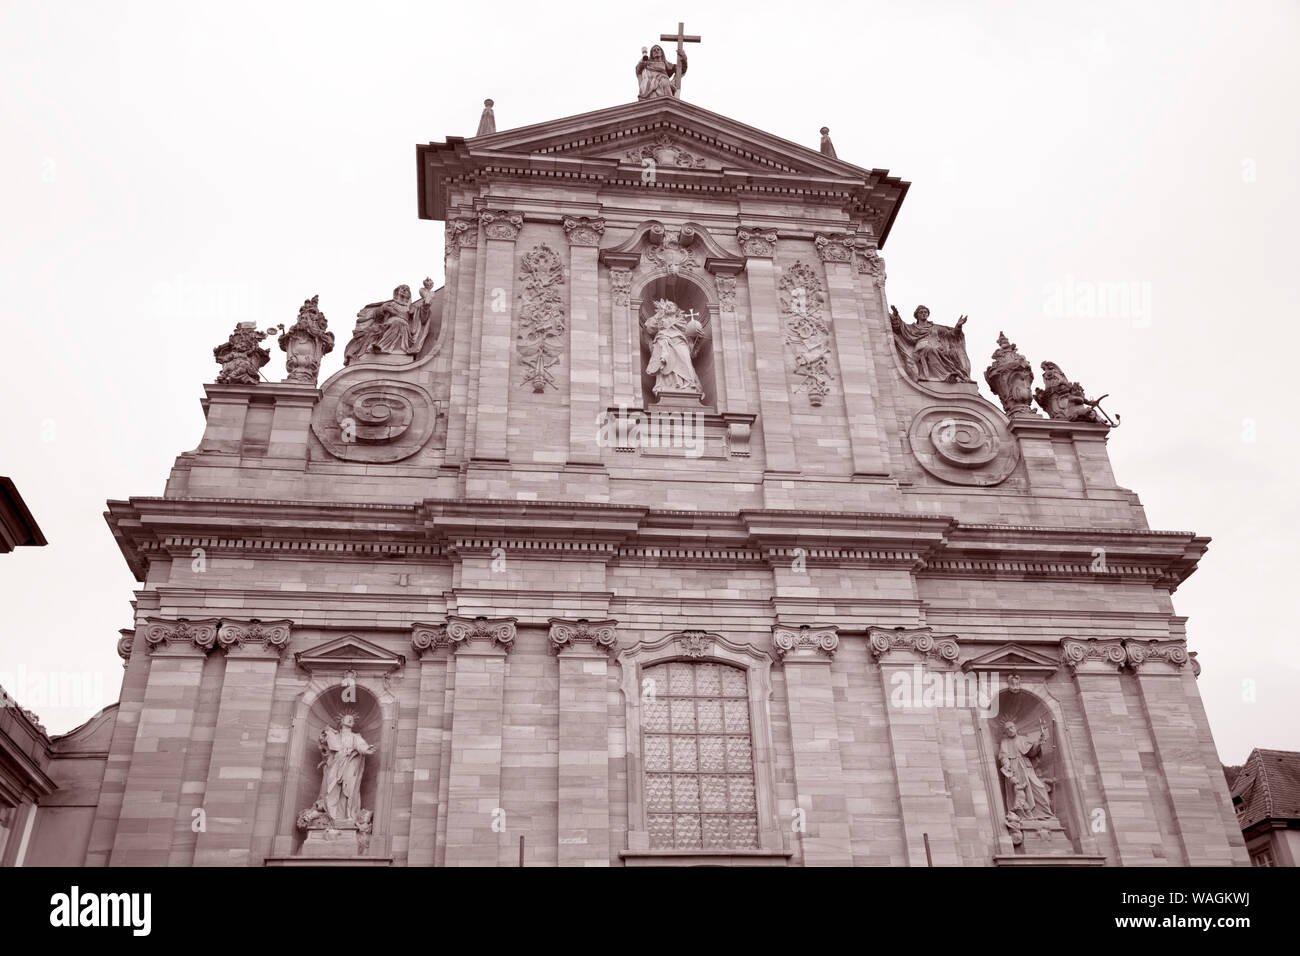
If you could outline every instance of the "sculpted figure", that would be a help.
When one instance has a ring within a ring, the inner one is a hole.
[[[985,370],[984,377],[991,390],[1000,399],[1007,416],[1034,414],[1031,403],[1033,371],[1029,361],[1017,351],[1016,345],[1008,340],[1004,333],[999,332],[998,348],[992,355],[992,364]]]
[[[703,332],[703,327],[693,313],[682,313],[676,304],[668,300],[657,300],[655,314],[645,322],[645,331],[651,338],[650,358],[646,368],[647,373],[657,377],[652,391],[657,395],[663,392],[687,392],[702,393],[702,386],[693,364],[693,358],[698,348]]]
[[[1032,761],[1041,754],[1045,731],[1042,727],[1036,740],[1020,735],[1014,722],[1004,724],[1004,737],[1000,742],[998,758],[999,770],[1004,779],[1004,794],[1008,813],[1016,815],[1019,820],[1054,819],[1048,785],[1040,777]]]
[[[322,356],[332,351],[334,347],[334,334],[328,331],[326,317],[318,309],[319,296],[314,296],[303,303],[295,324],[285,331],[278,340],[280,348],[286,352],[287,382],[316,385]]]
[[[428,334],[431,321],[434,290],[431,279],[426,279],[417,301],[413,302],[409,285],[399,285],[390,300],[365,306],[359,313],[353,336],[345,350],[345,366],[375,354],[405,355],[412,358],[418,354]]]
[[[1102,423],[1116,428],[1120,422],[1120,416],[1116,415],[1113,421],[1100,405],[1106,394],[1095,400],[1087,399],[1081,384],[1070,382],[1058,365],[1046,360],[1042,364],[1044,387],[1035,391],[1035,400],[1050,418],[1069,421]]]
[[[679,96],[680,82],[687,69],[687,58],[683,50],[678,53],[676,65],[668,64],[661,46],[655,44],[647,54],[644,47],[641,60],[637,64],[636,69],[639,85],[638,99],[642,100],[660,96]]]
[[[970,363],[967,354],[962,328],[968,316],[962,315],[952,327],[930,322],[930,309],[922,305],[914,311],[915,322],[910,325],[904,323],[895,307],[891,307],[891,324],[895,339],[909,376],[918,382],[970,382]]]
[[[238,324],[225,343],[214,348],[214,358],[222,367],[217,379],[217,384],[257,384],[260,380],[260,369],[269,362],[270,354],[260,343],[269,336],[284,329],[282,324],[265,331],[258,330],[254,322],[243,322]]]
[[[365,756],[376,753],[376,747],[367,743],[363,737],[354,730],[355,715],[349,712],[339,715],[339,728],[324,728],[319,737],[323,768],[322,789],[317,804],[323,803],[329,818],[335,825],[343,823],[358,823],[363,819],[360,798]]]

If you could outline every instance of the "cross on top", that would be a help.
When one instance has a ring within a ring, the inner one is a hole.
[[[680,59],[684,52],[683,43],[690,42],[698,43],[701,42],[701,37],[688,35],[684,34],[684,23],[679,21],[677,33],[672,35],[666,34],[661,34],[660,41],[676,41],[677,45],[677,56]]]

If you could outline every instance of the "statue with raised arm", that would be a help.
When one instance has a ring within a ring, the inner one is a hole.
[[[327,727],[320,732],[319,741],[322,755],[323,771],[321,795],[318,802],[323,801],[328,817],[335,825],[359,822],[362,818],[360,799],[365,757],[376,753],[376,746],[367,743],[363,737],[353,729],[356,717],[351,711],[338,716],[339,728]]]
[[[392,299],[367,305],[359,313],[352,337],[345,350],[345,366],[379,355],[405,356],[412,361],[418,355],[430,328],[433,304],[432,279],[426,279],[418,300],[413,303],[410,287],[402,284],[394,290]]]
[[[899,352],[909,377],[918,382],[954,382],[971,383],[970,366],[962,327],[968,319],[963,314],[952,327],[930,322],[930,309],[921,304],[914,312],[915,322],[909,325],[903,322],[896,307],[891,306],[891,325]]]
[[[678,53],[676,65],[667,63],[662,47],[656,44],[647,52],[643,47],[641,60],[635,65],[639,86],[638,99],[642,100],[660,96],[679,96],[680,82],[687,69],[687,57],[683,50]]]
[[[654,392],[657,397],[662,393],[689,393],[702,394],[703,390],[693,362],[703,334],[703,328],[694,312],[683,313],[676,303],[666,299],[655,301],[656,311],[644,324],[645,333],[650,339],[650,358],[645,370],[647,374],[655,376]]]

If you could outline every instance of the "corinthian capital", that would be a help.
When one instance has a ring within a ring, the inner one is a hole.
[[[562,225],[570,245],[594,247],[599,245],[600,239],[605,229],[605,220],[601,218],[577,217],[564,216],[562,220]]]
[[[854,255],[855,236],[849,233],[828,235],[816,234],[814,240],[819,255],[823,262],[830,262],[851,263]]]
[[[479,222],[486,238],[491,239],[514,241],[523,227],[523,216],[516,212],[505,210],[484,210],[479,213]]]

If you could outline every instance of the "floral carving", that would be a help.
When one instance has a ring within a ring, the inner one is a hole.
[[[696,630],[682,631],[677,638],[678,645],[684,655],[691,658],[701,658],[711,653],[713,648],[713,640],[704,631]]]
[[[260,346],[263,340],[279,331],[284,332],[284,325],[280,324],[264,331],[257,329],[255,322],[243,322],[238,324],[226,342],[213,349],[214,358],[222,366],[217,378],[217,384],[258,384],[260,380],[260,369],[269,362],[270,352]]]
[[[562,220],[562,225],[570,244],[578,246],[597,246],[605,228],[605,220],[600,218],[576,217],[565,216]]]
[[[640,166],[646,166],[645,160],[650,160],[652,166],[700,169],[705,168],[705,160],[695,156],[673,141],[669,135],[665,133],[659,135],[652,144],[629,150],[625,154],[626,160]]]
[[[801,262],[797,262],[785,271],[780,282],[782,308],[786,316],[785,340],[792,348],[794,355],[794,373],[799,379],[793,391],[807,391],[812,406],[820,406],[829,393],[834,376],[830,364],[830,332],[829,323],[822,313],[826,298],[820,280],[812,268]]]
[[[869,250],[857,256],[857,268],[859,273],[871,276],[877,290],[882,289],[886,279],[885,260],[874,250]]]
[[[715,280],[719,301],[719,307],[721,312],[735,312],[737,280],[735,276],[717,275]]]
[[[286,354],[287,382],[316,385],[322,358],[334,349],[334,334],[328,331],[326,317],[318,309],[319,296],[314,296],[301,306],[296,323],[279,336],[278,345]]]
[[[523,218],[521,214],[505,210],[485,211],[479,213],[479,221],[486,238],[512,241],[516,239],[523,226]]]
[[[624,268],[611,268],[610,272],[613,301],[614,305],[625,307],[630,304],[630,293],[632,281],[632,272]]]
[[[445,238],[445,258],[457,257],[461,248],[472,247],[476,244],[477,236],[477,224],[474,220],[459,218],[450,220],[446,223]]]
[[[594,649],[609,651],[616,647],[616,620],[589,621],[583,618],[575,621],[551,618],[550,643],[553,651],[559,653],[564,649],[587,645]]]
[[[566,329],[564,304],[561,289],[564,283],[564,270],[558,253],[541,243],[523,257],[521,276],[523,287],[521,294],[522,304],[517,342],[519,358],[525,370],[523,385],[531,386],[535,393],[544,392],[547,386],[558,387],[549,370],[559,363]]]
[[[851,234],[830,235],[830,236],[818,234],[815,238],[815,245],[822,262],[829,262],[849,263],[853,260],[855,237]]]
[[[748,257],[770,257],[774,255],[777,238],[777,234],[775,230],[760,229],[755,227],[742,227],[737,232],[737,237],[743,254]]]

